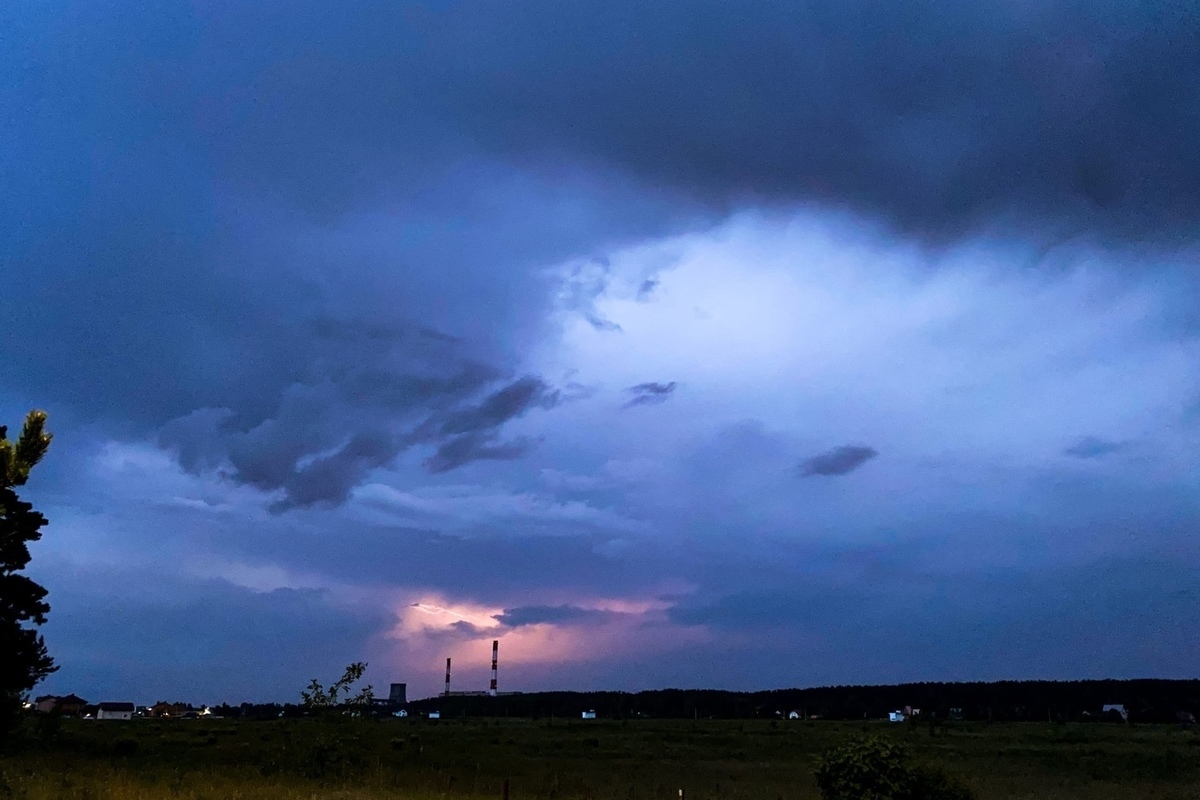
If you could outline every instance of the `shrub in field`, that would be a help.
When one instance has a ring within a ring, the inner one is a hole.
[[[912,778],[910,760],[907,752],[902,745],[875,737],[857,738],[825,754],[815,775],[823,800],[896,800],[909,797]]]
[[[974,800],[975,794],[938,768],[914,763],[907,749],[901,744],[877,737],[859,737],[842,746],[826,752],[816,773],[816,779],[823,800]]]
[[[976,795],[974,791],[941,769],[927,765],[915,765],[913,769],[913,790],[911,796],[912,800],[976,800]]]

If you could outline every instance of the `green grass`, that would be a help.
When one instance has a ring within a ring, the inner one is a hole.
[[[191,721],[68,722],[59,733],[30,731],[24,747],[0,763],[13,797],[29,800],[128,800],[156,798],[275,800],[310,798],[449,800],[498,800],[507,779],[512,800],[676,800],[682,787],[690,800],[805,800],[818,797],[812,774],[820,753],[865,730],[905,740],[919,758],[942,766],[971,783],[982,798],[1070,799],[1147,798],[1194,800],[1200,796],[1200,735],[1165,726],[1010,724],[961,724],[931,738],[927,729],[883,723],[633,720],[629,721],[413,720],[284,720],[273,722]]]

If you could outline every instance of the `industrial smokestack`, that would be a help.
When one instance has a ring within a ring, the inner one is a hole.
[[[451,658],[447,657],[446,661],[445,682],[445,696],[449,698],[450,692],[451,670]]]
[[[498,640],[494,640],[492,650],[491,677],[489,694],[496,697],[498,685],[497,679],[498,673]]]

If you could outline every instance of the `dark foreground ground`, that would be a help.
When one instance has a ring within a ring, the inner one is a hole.
[[[511,800],[677,800],[680,787],[688,799],[802,800],[819,797],[812,774],[820,753],[863,731],[904,739],[921,759],[943,766],[972,784],[982,798],[1157,798],[1175,800],[1200,799],[1200,733],[1169,726],[1076,725],[960,723],[931,735],[927,727],[883,723],[637,720],[623,721],[539,720],[303,720],[252,722],[193,720],[110,722],[71,721],[29,728],[21,750],[0,763],[12,797],[29,799],[126,800],[157,798],[219,799],[378,798],[501,799],[508,780]]]

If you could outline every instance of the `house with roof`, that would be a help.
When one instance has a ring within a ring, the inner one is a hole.
[[[33,705],[34,710],[39,713],[48,713],[53,712],[59,699],[57,696],[49,695],[45,695],[35,698]]]
[[[165,701],[159,701],[147,709],[147,716],[154,717],[183,717],[186,713],[196,710],[188,703],[179,702],[173,703],[169,703]]]
[[[131,702],[102,702],[98,704],[95,718],[98,720],[131,720],[135,711],[135,705]]]
[[[73,694],[65,696],[46,695],[36,698],[33,705],[34,710],[40,713],[57,713],[72,716],[80,714],[89,702]]]

